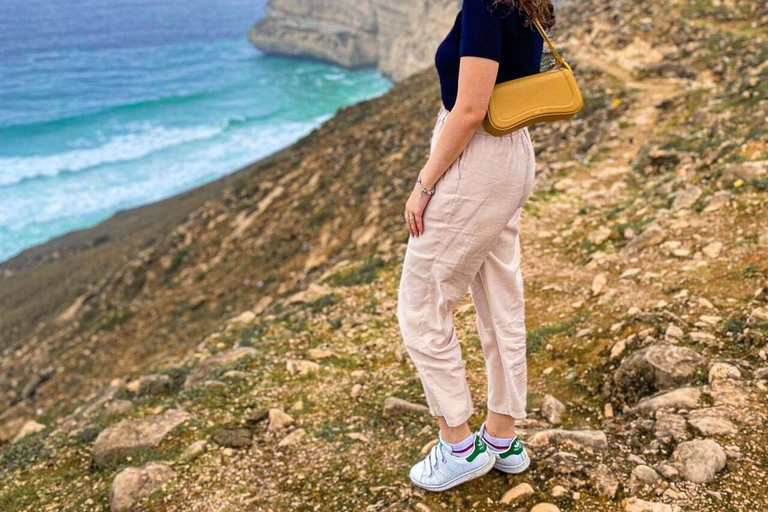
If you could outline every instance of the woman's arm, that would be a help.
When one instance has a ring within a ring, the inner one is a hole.
[[[497,61],[482,57],[464,56],[460,61],[459,85],[456,103],[447,119],[433,151],[420,174],[423,186],[428,189],[432,188],[464,150],[471,139],[476,129],[485,117],[492,92],[495,85],[499,65]],[[424,233],[423,214],[431,196],[421,194],[421,186],[417,183],[406,206],[405,216],[411,236],[418,236]]]

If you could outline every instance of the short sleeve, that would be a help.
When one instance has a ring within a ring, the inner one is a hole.
[[[460,57],[469,56],[485,58],[500,62],[502,49],[502,21],[491,12],[490,3],[494,0],[463,0],[462,15],[462,30],[460,48]]]

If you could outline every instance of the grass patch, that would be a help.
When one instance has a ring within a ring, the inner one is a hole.
[[[324,283],[328,284],[335,287],[348,287],[360,285],[369,284],[375,280],[379,271],[385,264],[381,258],[377,257],[369,257],[361,264],[348,269],[341,270],[325,279]]]

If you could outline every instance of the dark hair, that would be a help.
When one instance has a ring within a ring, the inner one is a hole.
[[[538,19],[544,28],[548,29],[555,25],[555,19],[554,6],[551,0],[493,0],[494,4],[498,4],[506,6],[510,8],[517,8],[520,13],[524,15],[526,26],[530,26],[533,18]]]

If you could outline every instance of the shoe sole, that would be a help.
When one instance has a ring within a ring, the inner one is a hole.
[[[530,465],[530,458],[528,457],[522,462],[516,466],[510,466],[503,468],[496,463],[500,460],[494,458],[495,462],[494,465],[495,469],[504,473],[511,474],[518,474],[522,473],[528,469]]]
[[[422,484],[417,482],[411,478],[412,483],[417,487],[432,492],[440,492],[445,491],[469,481],[482,476],[490,472],[494,467],[496,462],[495,457],[489,456],[488,462],[483,466],[473,471],[460,475],[448,482],[439,486],[431,486]]]

